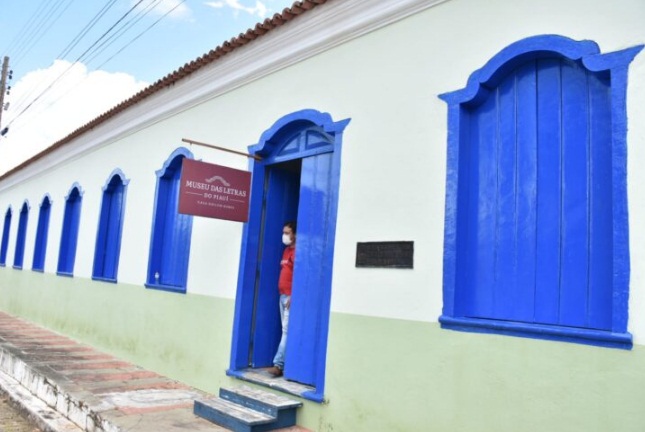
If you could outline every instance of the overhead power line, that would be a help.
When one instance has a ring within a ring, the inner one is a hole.
[[[56,58],[62,59],[69,54],[71,50],[77,46],[78,44],[97,23],[110,9],[116,2],[118,0],[109,0],[103,7],[74,38],[63,50]]]
[[[22,108],[16,116],[11,120],[10,125],[19,118],[55,86],[71,69],[76,63],[84,61],[88,64],[95,59],[125,34],[144,17],[157,7],[161,2],[161,0],[151,0],[151,3],[129,20],[121,24],[144,0],[140,0],[126,12],[86,49],[77,58],[69,67],[58,76],[23,108],[19,105],[18,109]],[[121,53],[160,22],[164,18],[173,12],[187,0],[182,0],[165,13],[154,22],[130,40],[111,56],[100,64],[97,68],[98,70]],[[66,47],[62,52],[68,54],[80,41],[87,33],[105,14],[109,8],[114,4],[116,0],[110,0],[84,28]],[[66,95],[62,95],[53,102],[56,102]],[[74,88],[81,84],[78,82]]]
[[[77,62],[81,59],[108,34],[140,4],[144,1],[140,0],[123,15],[87,49],[73,62],[72,62],[68,68],[59,75],[39,94],[11,120],[10,125],[17,119],[45,94],[71,70]]]
[[[53,3],[47,11],[45,16],[41,17],[39,21],[33,24],[30,32],[21,42],[15,54],[14,67],[16,67],[20,62],[43,37],[55,23],[59,20],[62,15],[69,7],[74,0],[67,0],[67,4],[63,4],[65,0],[59,0],[55,3]]]

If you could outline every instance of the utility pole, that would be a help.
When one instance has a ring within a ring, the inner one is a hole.
[[[6,91],[6,86],[9,67],[9,57],[5,56],[3,61],[2,68],[0,75],[0,131],[5,131],[2,127],[2,114],[4,111],[4,98]],[[4,135],[4,133],[1,134]]]

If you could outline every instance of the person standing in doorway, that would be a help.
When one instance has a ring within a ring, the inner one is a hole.
[[[280,294],[279,305],[282,329],[281,339],[275,356],[273,360],[274,366],[268,369],[268,372],[275,377],[279,377],[283,375],[285,359],[285,351],[287,339],[289,316],[291,301],[292,287],[295,253],[296,231],[296,222],[291,221],[284,224],[282,235],[282,241],[285,246],[280,264],[281,267],[278,284],[278,289]]]

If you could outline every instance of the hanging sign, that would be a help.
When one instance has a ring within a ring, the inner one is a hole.
[[[184,158],[183,162],[179,195],[179,213],[227,220],[244,222],[248,221],[251,176],[250,172]]]

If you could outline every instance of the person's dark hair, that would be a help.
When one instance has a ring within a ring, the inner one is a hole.
[[[294,221],[289,221],[284,224],[284,227],[289,227],[295,235],[296,233],[296,222]]]

